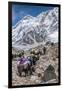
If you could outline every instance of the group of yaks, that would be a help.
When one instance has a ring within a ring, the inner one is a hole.
[[[17,71],[19,76],[22,76],[22,72],[26,73],[25,74],[25,76],[30,75],[32,75],[35,70],[34,68],[36,64],[36,61],[39,60],[40,56],[41,55],[46,53],[46,47],[43,47],[41,51],[40,49],[38,50],[31,50],[30,52],[30,56],[26,56],[24,55],[24,51],[22,51],[19,55],[19,59],[17,61]]]

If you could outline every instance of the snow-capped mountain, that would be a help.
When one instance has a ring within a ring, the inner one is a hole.
[[[46,11],[41,13],[37,16],[35,17],[28,15],[23,18],[21,18],[23,19],[19,21],[16,25],[12,27],[12,47],[19,49],[27,49],[28,47],[28,49],[35,46],[40,44],[41,43],[48,42],[46,41],[58,42],[58,8],[54,8],[54,9]]]

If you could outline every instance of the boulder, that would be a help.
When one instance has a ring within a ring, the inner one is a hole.
[[[42,80],[46,82],[53,79],[56,79],[56,76],[54,67],[51,65],[50,64],[44,72],[44,77],[43,75]]]
[[[31,81],[35,81],[38,80],[38,76],[36,76],[32,75],[30,79]]]

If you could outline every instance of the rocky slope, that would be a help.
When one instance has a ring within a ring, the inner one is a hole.
[[[25,76],[19,77],[17,74],[17,61],[14,61],[14,58],[12,61],[12,85],[15,85],[13,86],[18,85],[28,85],[39,84],[54,83],[58,83],[58,61],[59,63],[58,54],[58,46],[56,43],[54,46],[48,45],[47,46],[45,45],[47,49],[46,54],[45,55],[41,55],[39,60],[37,61],[35,67],[34,65],[35,71],[33,74],[34,75],[29,76],[31,75],[24,77]],[[52,65],[53,69],[53,73],[51,68],[51,66],[49,71],[45,70],[50,66],[48,65]],[[25,55],[29,55],[30,52],[28,51],[26,51]],[[41,50],[42,46],[38,46],[40,47],[37,47],[37,49],[40,48]],[[43,81],[42,77],[44,76],[44,80],[46,81]],[[42,75],[38,76],[39,72],[41,74]],[[45,78],[46,75],[47,78]],[[49,77],[50,77],[50,81],[49,78]],[[47,76],[49,75],[51,76]],[[55,74],[55,78],[54,76]]]

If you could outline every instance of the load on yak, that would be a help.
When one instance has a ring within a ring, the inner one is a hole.
[[[20,57],[24,55],[24,50],[20,51],[22,52],[17,52],[16,54],[12,54],[12,58]]]
[[[30,54],[38,55],[42,55],[46,54],[46,47],[41,48],[43,49],[36,49],[38,50],[32,49],[30,52]]]

